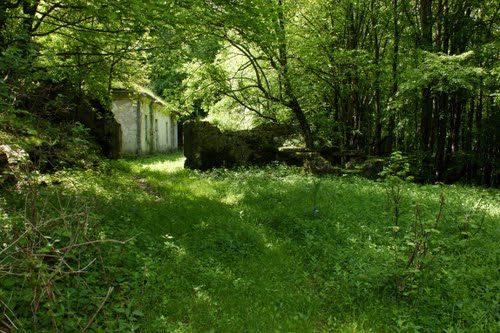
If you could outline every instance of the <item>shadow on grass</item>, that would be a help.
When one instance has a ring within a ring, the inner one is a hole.
[[[151,159],[150,163],[130,166],[129,177],[120,184],[116,184],[114,189],[119,195],[108,198],[101,208],[104,220],[110,233],[125,238],[138,234],[134,247],[145,259],[148,280],[143,302],[156,310],[146,314],[148,331],[175,331],[176,325],[188,325],[194,332],[215,329],[221,331],[247,330],[251,331],[284,330],[314,325],[317,306],[307,291],[302,271],[290,255],[287,242],[268,230],[243,209],[240,203],[243,199],[239,190],[226,181],[215,179],[209,175],[181,169],[166,172],[157,170],[157,165],[165,163],[165,159]],[[145,179],[149,187],[146,192],[136,181]]]
[[[413,324],[436,330],[443,324],[436,314],[453,316],[454,304],[439,301],[447,298],[456,303],[463,295],[443,277],[436,283],[423,281],[434,294],[413,294],[404,302],[396,302],[391,293],[394,287],[391,283],[394,255],[390,247],[391,223],[386,213],[386,193],[382,184],[355,178],[327,177],[320,179],[272,167],[201,173],[182,169],[179,155],[120,161],[114,190],[117,195],[107,196],[95,191],[94,196],[101,197],[103,218],[112,235],[139,235],[127,255],[139,255],[143,261],[142,267],[135,268],[148,276],[141,303],[144,309],[155,309],[146,312],[144,326],[146,332],[167,331],[177,332],[226,331],[266,332],[273,331],[309,332],[333,330],[361,323],[359,329],[382,331],[395,328],[400,315]],[[434,188],[423,189],[412,185],[408,189],[401,220],[408,224],[414,217],[414,200],[426,208],[425,218],[432,218],[436,213],[438,193]],[[492,272],[475,262],[478,271],[492,277]],[[451,270],[455,264],[442,261],[442,266]],[[492,300],[482,298],[487,305]]]

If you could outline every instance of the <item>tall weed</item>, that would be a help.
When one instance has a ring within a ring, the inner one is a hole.
[[[119,241],[103,237],[101,222],[91,208],[93,203],[78,195],[63,195],[61,187],[50,185],[50,177],[32,173],[26,176],[27,181],[17,186],[17,190],[5,190],[5,195],[0,203],[0,244],[0,326],[3,331],[36,332],[50,332],[95,331],[100,327],[119,327],[111,322],[106,324],[104,320],[110,316],[108,305],[120,298],[115,288],[116,278],[111,269],[118,259],[118,250],[127,245],[127,241]],[[128,321],[111,314],[122,327],[125,322],[128,332],[133,328]],[[16,205],[23,200],[24,206]]]

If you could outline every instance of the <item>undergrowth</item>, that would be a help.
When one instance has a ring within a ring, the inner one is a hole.
[[[490,332],[498,331],[499,259],[498,243],[500,215],[498,190],[445,185],[416,185],[406,180],[404,169],[386,169],[385,180],[377,182],[354,177],[316,177],[280,164],[231,170],[217,169],[207,172],[197,172],[183,169],[181,155],[104,162],[95,170],[58,172],[36,189],[36,193],[10,194],[2,199],[2,246],[0,294],[4,325],[28,332],[58,331],[117,332]]]
[[[68,168],[73,168],[84,169],[91,168],[98,164],[102,156],[102,152],[92,137],[88,128],[77,122],[51,122],[40,117],[21,110],[14,111],[0,114],[0,145],[10,145],[12,149],[22,149],[27,152],[32,163],[35,169],[44,173],[52,172]]]

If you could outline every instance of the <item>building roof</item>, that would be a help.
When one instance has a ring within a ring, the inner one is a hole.
[[[149,89],[138,85],[133,85],[133,89],[127,88],[117,88],[112,90],[112,94],[115,95],[124,95],[122,94],[131,95],[138,94],[147,97],[151,98],[154,102],[158,103],[164,106],[167,106],[167,103]]]

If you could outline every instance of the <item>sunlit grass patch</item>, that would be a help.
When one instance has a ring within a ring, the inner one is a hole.
[[[133,158],[124,161],[128,162],[132,166],[132,170],[135,171],[147,170],[148,171],[160,171],[164,173],[170,173],[178,171],[183,169],[185,159],[181,151],[167,155],[156,155],[138,158]]]

